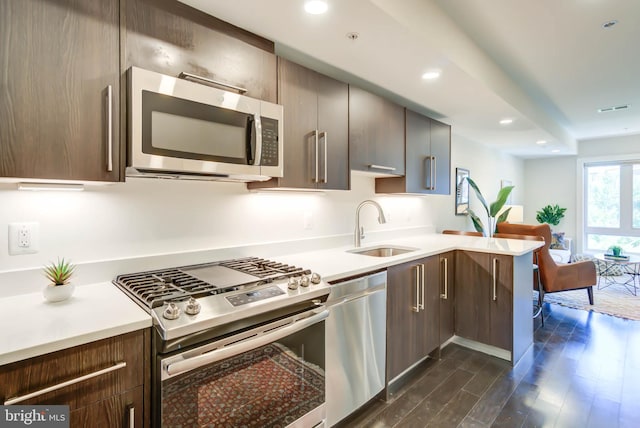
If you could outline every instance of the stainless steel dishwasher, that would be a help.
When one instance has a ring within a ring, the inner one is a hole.
[[[330,313],[325,323],[326,333],[326,402],[328,427],[336,424],[383,390],[385,381],[386,313],[386,270],[333,284],[327,303]]]

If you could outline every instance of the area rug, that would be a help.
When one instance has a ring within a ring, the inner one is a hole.
[[[604,288],[593,287],[594,301],[594,306],[589,305],[587,290],[578,290],[566,291],[557,293],[545,294],[544,302],[558,304],[568,307],[592,311],[632,320],[640,320],[640,287],[637,291],[638,296],[634,296],[624,285],[613,284]],[[605,278],[600,278],[602,287],[604,285]],[[622,278],[616,277],[617,282]]]

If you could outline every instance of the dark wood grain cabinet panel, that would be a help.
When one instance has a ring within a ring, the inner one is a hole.
[[[404,133],[405,127],[404,108],[384,98],[354,86],[349,85],[349,124],[350,166],[351,170],[363,171],[380,174],[404,175],[405,171]]]
[[[450,194],[450,146],[450,126],[434,120],[420,114],[407,109],[405,123],[405,174],[401,177],[392,177],[376,178],[376,193],[446,194]]]
[[[175,0],[124,0],[124,20],[125,34],[123,71],[134,65],[138,67],[177,77],[182,72],[187,72],[247,89],[248,96],[276,103],[276,59],[273,42],[267,40],[197,10]]]
[[[456,335],[510,351],[513,347],[513,257],[502,255],[464,251],[458,251],[456,258],[455,285],[456,289],[455,312]]]
[[[439,305],[440,319],[439,342],[441,346],[455,335],[455,267],[456,261],[455,252],[448,252],[439,255],[440,271],[440,276],[439,280],[440,284],[440,298]]]
[[[118,181],[123,179],[120,169],[119,118],[120,93],[119,40],[119,0],[3,0],[0,4],[0,132],[0,177],[102,181]]]
[[[391,381],[415,364],[426,357],[439,346],[439,305],[440,301],[439,280],[439,256],[434,256],[427,258],[388,267],[387,305],[387,382]]]
[[[282,58],[278,58],[278,102],[284,106],[284,177],[264,182],[248,183],[249,188],[268,188],[275,187],[338,190],[349,190],[348,93],[348,85]]]
[[[17,402],[16,404],[60,404],[69,405],[71,422],[71,427],[106,427],[131,426],[127,423],[132,416],[137,423],[135,426],[148,426],[149,422],[148,393],[150,363],[145,355],[150,355],[149,345],[150,335],[148,330],[141,330],[129,333],[13,363],[0,367],[0,398],[2,402],[33,393],[34,397]],[[42,394],[34,394],[44,389],[59,385],[66,382],[70,384]],[[83,376],[87,377],[77,382]]]

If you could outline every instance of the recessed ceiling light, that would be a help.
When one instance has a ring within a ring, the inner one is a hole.
[[[513,123],[513,119],[510,118],[506,118],[501,120],[498,122],[502,125],[508,125],[512,123]]]
[[[431,80],[436,79],[441,76],[441,71],[437,70],[430,70],[432,71],[425,72],[422,76],[422,78],[426,80]]]
[[[618,22],[617,20],[611,20],[602,24],[602,28],[607,29],[609,29],[615,26]]]
[[[545,140],[540,140],[536,141],[537,146],[538,145],[542,145],[540,146],[547,144],[547,141]]]
[[[559,153],[560,151],[560,149],[555,149],[551,150],[551,153]]]
[[[328,5],[326,1],[322,0],[310,0],[305,2],[304,7],[307,13],[316,15],[325,13],[328,9]]]

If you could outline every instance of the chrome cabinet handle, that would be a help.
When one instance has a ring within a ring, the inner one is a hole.
[[[493,301],[497,301],[497,269],[498,259],[494,257],[493,262],[493,271],[492,269],[493,282],[492,299]]]
[[[129,428],[135,428],[135,409],[134,405],[130,405],[129,407],[128,405],[128,414]]]
[[[421,301],[419,307],[422,310],[426,309],[425,308],[425,265],[421,263],[420,268],[420,273],[421,293]]]
[[[5,400],[4,405],[11,405],[63,388],[95,377],[124,368],[128,364],[125,362],[120,362],[112,366],[104,369],[103,369],[54,385],[25,395],[14,397]]]
[[[317,129],[313,131],[313,134],[315,138],[315,172],[313,180],[314,183],[320,182],[319,181],[319,132]]]
[[[426,182],[425,185],[425,189],[428,190],[435,190],[436,186],[435,185],[435,168],[436,166],[435,161],[435,157],[433,156],[427,156],[425,160],[425,161],[428,160],[429,166],[429,186]],[[425,164],[426,166],[426,161]]]
[[[432,160],[432,166],[431,170],[432,174],[432,183],[431,190],[436,190],[437,184],[437,173],[436,175],[437,165],[436,158],[435,156],[431,156]]]
[[[185,72],[181,72],[178,77],[185,80],[190,80],[209,85],[214,85],[229,88],[243,94],[247,92],[247,89],[237,86],[222,82],[200,76],[190,73]]]
[[[328,132],[324,131],[320,133],[320,138],[324,138],[324,177],[321,182],[323,183],[327,183],[328,181]]]
[[[107,144],[107,171],[112,173],[113,169],[113,143],[114,145],[113,136],[113,90],[112,85],[108,85],[107,88],[106,100],[107,106],[107,130],[106,134]]]
[[[412,267],[415,268],[415,283],[416,299],[415,306],[412,307],[412,311],[417,313],[420,312],[420,265],[416,265]]]
[[[442,300],[447,300],[448,298],[448,258],[444,258],[440,260],[442,261],[444,265],[444,293],[440,296]]]
[[[380,165],[370,164],[367,166],[371,169],[377,169],[390,171],[394,171],[397,169],[394,167],[384,166]]]

